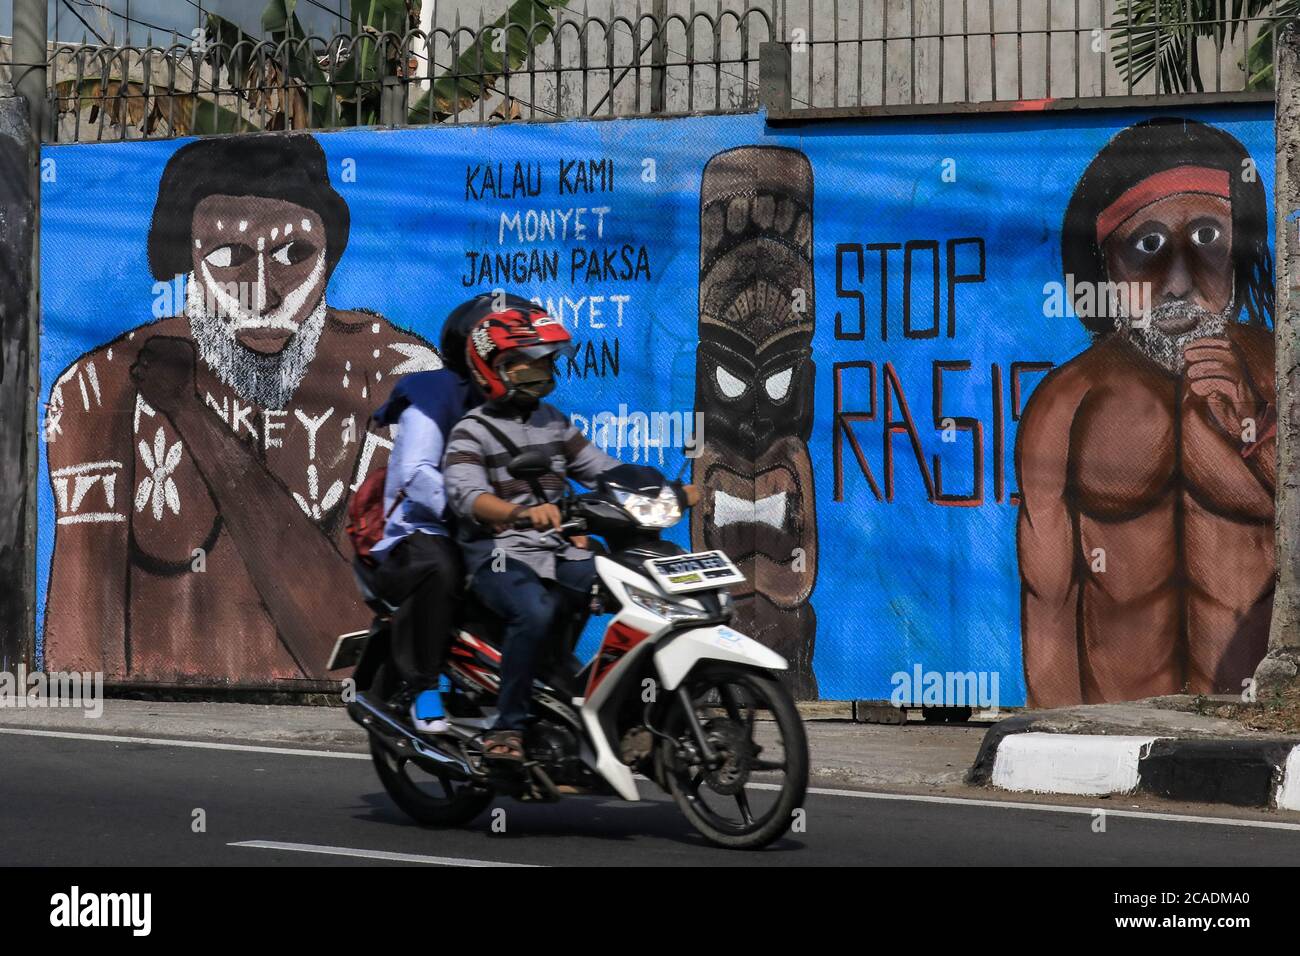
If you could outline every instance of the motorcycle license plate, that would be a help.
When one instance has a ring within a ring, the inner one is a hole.
[[[646,571],[666,593],[680,593],[717,588],[743,582],[745,577],[722,551],[714,550],[660,558],[648,559],[645,563]]]

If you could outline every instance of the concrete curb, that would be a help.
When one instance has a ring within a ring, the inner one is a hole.
[[[966,781],[1011,791],[1100,796],[1108,794],[1142,793],[1174,800],[1284,809],[1300,811],[1300,746],[1293,740],[1200,739],[1134,735],[1053,733],[1034,730],[1034,718],[1020,717],[1005,720],[989,729]]]

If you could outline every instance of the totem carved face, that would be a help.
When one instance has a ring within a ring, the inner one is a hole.
[[[806,157],[791,149],[745,146],[716,155],[705,168],[701,193],[701,261],[699,338],[696,379],[696,410],[702,414],[704,446],[695,466],[695,480],[705,491],[692,517],[692,537],[701,547],[725,549],[746,574],[747,583],[734,591],[741,599],[756,589],[782,608],[794,607],[809,598],[816,575],[816,529],[812,469],[805,442],[812,427],[814,366],[810,356],[815,314],[812,266],[812,171]]]

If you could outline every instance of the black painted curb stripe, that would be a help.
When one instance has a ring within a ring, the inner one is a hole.
[[[1170,799],[1259,807],[1271,807],[1277,787],[1281,782],[1288,755],[1297,745],[1294,741],[1213,739],[1161,739],[1153,743],[1146,757],[1139,762],[1139,791]]]
[[[1271,807],[1282,780],[1289,754],[1300,745],[1294,740],[1258,740],[1163,738],[1154,741],[1139,762],[1139,782],[1136,791],[1169,799],[1240,806]],[[967,784],[990,786],[1000,743],[1009,735],[1035,731],[1036,718],[1027,715],[1001,720],[986,732],[975,760],[966,777]],[[1107,735],[1063,734],[1062,737]]]

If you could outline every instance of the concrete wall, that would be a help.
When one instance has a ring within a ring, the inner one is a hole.
[[[30,358],[27,306],[31,282],[31,262],[34,219],[26,151],[27,123],[26,105],[7,84],[0,84],[0,670],[10,671],[31,652],[27,642],[34,610],[26,596],[31,590],[33,556],[29,552],[26,539],[29,528],[26,516],[31,493],[27,476],[31,465],[25,433],[34,390],[28,374]]]

